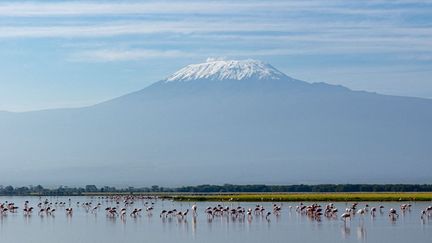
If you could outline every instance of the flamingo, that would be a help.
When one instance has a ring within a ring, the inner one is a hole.
[[[68,216],[72,216],[73,210],[70,206],[69,208],[67,208],[65,209],[67,217]]]
[[[189,209],[186,209],[183,213],[183,217],[186,217],[189,211]]]
[[[356,214],[365,215],[366,211],[366,209],[360,209],[356,212],[358,213]]]
[[[428,206],[426,209],[426,213],[429,215],[431,215],[432,213],[432,206]]]
[[[4,205],[1,205],[0,210],[0,214],[2,215],[6,215],[8,211],[8,208],[4,207],[2,206]]]
[[[99,207],[100,206],[95,206],[94,208],[93,206],[92,212],[95,213],[96,213]]]
[[[351,214],[349,213],[343,213],[341,216],[341,218],[345,223],[347,219],[351,219]]]
[[[23,210],[25,215],[30,215],[32,213],[33,207],[27,207],[29,208],[24,208]]]
[[[266,217],[265,216],[266,220],[269,220],[269,216],[271,215],[271,212],[267,212]]]
[[[191,210],[192,208],[193,215],[197,215],[197,205],[193,204],[195,205],[192,205]]]
[[[376,207],[372,207],[371,209],[371,213],[372,217],[375,217],[376,209],[377,211]]]
[[[397,220],[395,219],[399,216],[394,208],[391,208],[389,211],[389,217],[393,220]]]
[[[125,218],[126,212],[126,208],[122,208],[120,212],[120,218]]]
[[[422,210],[421,213],[421,219],[425,219],[424,218],[426,215],[426,210]]]
[[[132,217],[136,217],[139,211],[136,207],[131,213],[130,216]]]

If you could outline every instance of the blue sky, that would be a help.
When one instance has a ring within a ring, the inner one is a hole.
[[[233,0],[204,1],[172,0],[162,1],[0,1],[0,110],[21,111],[61,107],[74,107],[94,104],[144,87],[167,76],[187,64],[203,62],[208,57],[220,57],[237,59],[252,58],[266,61],[290,76],[310,82],[326,82],[343,85],[356,90],[364,90],[388,94],[432,98],[432,2],[423,0],[361,1],[342,0],[282,1],[277,0],[257,1]]]

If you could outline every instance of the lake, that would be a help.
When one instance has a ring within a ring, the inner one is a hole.
[[[0,242],[41,242],[45,243],[58,242],[74,243],[81,242],[174,242],[295,242],[394,242],[432,242],[432,217],[425,217],[421,220],[421,211],[432,204],[431,202],[410,202],[411,208],[402,213],[400,206],[403,202],[389,203],[367,202],[369,209],[380,205],[385,206],[381,214],[378,209],[375,218],[371,216],[370,209],[364,216],[357,214],[345,222],[339,217],[353,203],[333,203],[338,210],[337,217],[326,217],[312,218],[296,211],[297,202],[291,202],[275,203],[282,208],[278,216],[273,213],[266,219],[265,214],[257,216],[254,212],[250,215],[230,216],[226,215],[210,217],[205,211],[208,206],[214,207],[220,204],[224,207],[234,208],[241,207],[254,209],[257,203],[265,208],[265,212],[272,211],[274,202],[196,202],[176,202],[168,200],[144,199],[135,199],[132,204],[125,206],[123,199],[119,200],[99,197],[0,197],[0,202],[7,204],[13,202],[19,207],[15,213],[8,212],[0,216]],[[191,211],[183,218],[177,216],[169,217],[160,217],[160,211],[176,209],[181,212],[191,208],[194,203],[198,206],[196,218]],[[106,211],[106,207],[117,207],[119,213],[121,208],[125,207],[127,212],[124,217],[117,216],[111,217]],[[400,216],[395,220],[391,220],[388,215],[389,208],[395,208]],[[31,215],[25,215],[23,211],[25,201],[35,209]],[[49,206],[56,211],[49,215],[44,212],[39,214],[39,202],[44,209]],[[129,214],[136,208],[143,209],[135,218]],[[67,215],[65,209],[69,207],[73,209],[72,215]],[[365,207],[366,202],[359,202],[357,210]],[[154,209],[150,215],[145,209],[153,205]],[[323,209],[328,202],[319,202]],[[45,199],[53,204],[44,204]],[[100,204],[96,210],[92,209]],[[65,206],[59,203],[66,202]]]

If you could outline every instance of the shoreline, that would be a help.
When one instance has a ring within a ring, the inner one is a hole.
[[[9,196],[18,197],[28,196],[51,197],[73,197],[80,196],[99,197],[122,196],[127,196],[125,195],[156,197],[160,199],[164,199],[178,201],[203,201],[226,202],[256,202],[260,201],[271,202],[271,201],[278,202],[294,202],[307,201],[311,202],[326,201],[340,202],[361,201],[377,201],[388,202],[411,201],[432,201],[432,192],[354,192],[350,193],[344,192],[329,192],[317,193],[309,192],[301,193],[297,192],[293,193],[240,193],[236,192],[212,193],[175,193],[169,192],[165,193],[157,192],[121,192],[84,192],[84,193],[73,195],[49,195],[33,193],[25,195],[0,195],[3,197]]]
[[[173,200],[180,201],[230,201],[241,202],[264,201],[294,202],[309,201],[307,202],[320,201],[347,202],[356,201],[377,201],[388,202],[411,201],[432,201],[432,192],[424,192],[420,193],[416,192],[408,192],[404,193],[396,192],[368,193],[357,192],[353,193],[287,193],[259,194],[241,194],[219,195],[189,195],[173,196]]]

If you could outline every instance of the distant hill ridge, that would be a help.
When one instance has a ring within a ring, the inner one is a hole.
[[[432,100],[426,99],[391,96],[351,90],[344,87],[321,83],[309,83],[289,77],[270,65],[256,60],[209,60],[203,63],[186,66],[167,78],[136,92],[89,107],[74,109],[63,109],[18,113],[0,113],[0,184],[32,184],[36,181],[42,184],[73,184],[91,180],[96,184],[123,185],[135,185],[156,184],[164,186],[207,184],[279,184],[366,183],[426,183],[431,181],[432,159]]]

